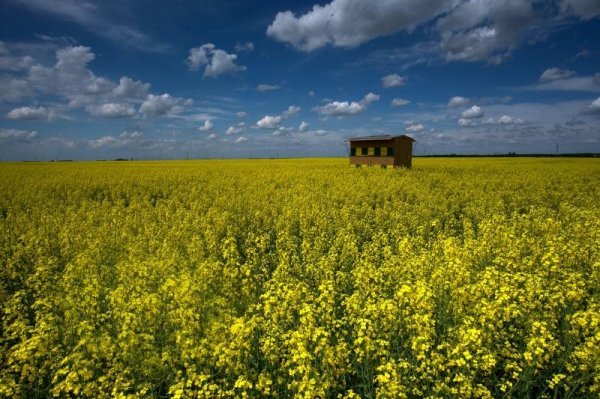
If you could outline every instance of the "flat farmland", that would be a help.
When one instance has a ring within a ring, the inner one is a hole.
[[[0,397],[179,398],[270,398],[569,397],[597,398],[600,393],[600,163],[599,159],[524,158],[415,158],[412,169],[350,168],[347,159],[318,159],[121,162],[1,163],[0,175]]]

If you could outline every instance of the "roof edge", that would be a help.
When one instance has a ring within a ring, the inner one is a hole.
[[[375,135],[371,136],[362,136],[352,137],[345,140],[346,141],[383,141],[392,140],[398,138],[409,139],[413,141],[417,141],[415,139],[407,135],[398,135],[394,136],[388,135]]]

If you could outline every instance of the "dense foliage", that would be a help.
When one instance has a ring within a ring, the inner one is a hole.
[[[600,391],[600,164],[599,160],[521,159],[415,159],[413,170],[352,169],[345,159],[307,160],[65,163],[0,164],[0,397],[178,398],[257,397],[339,398],[502,397],[598,397]]]

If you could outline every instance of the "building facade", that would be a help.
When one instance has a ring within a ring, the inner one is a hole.
[[[381,136],[373,136],[357,137],[349,139],[349,153],[351,165],[375,165],[412,168],[412,155],[414,138],[404,135],[397,136],[383,135]]]

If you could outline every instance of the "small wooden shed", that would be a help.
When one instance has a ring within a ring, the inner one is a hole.
[[[368,136],[351,138],[346,141],[350,144],[349,152],[351,165],[376,165],[411,168],[412,164],[412,155],[414,139],[406,135],[393,136],[389,135],[380,135],[378,136]]]

